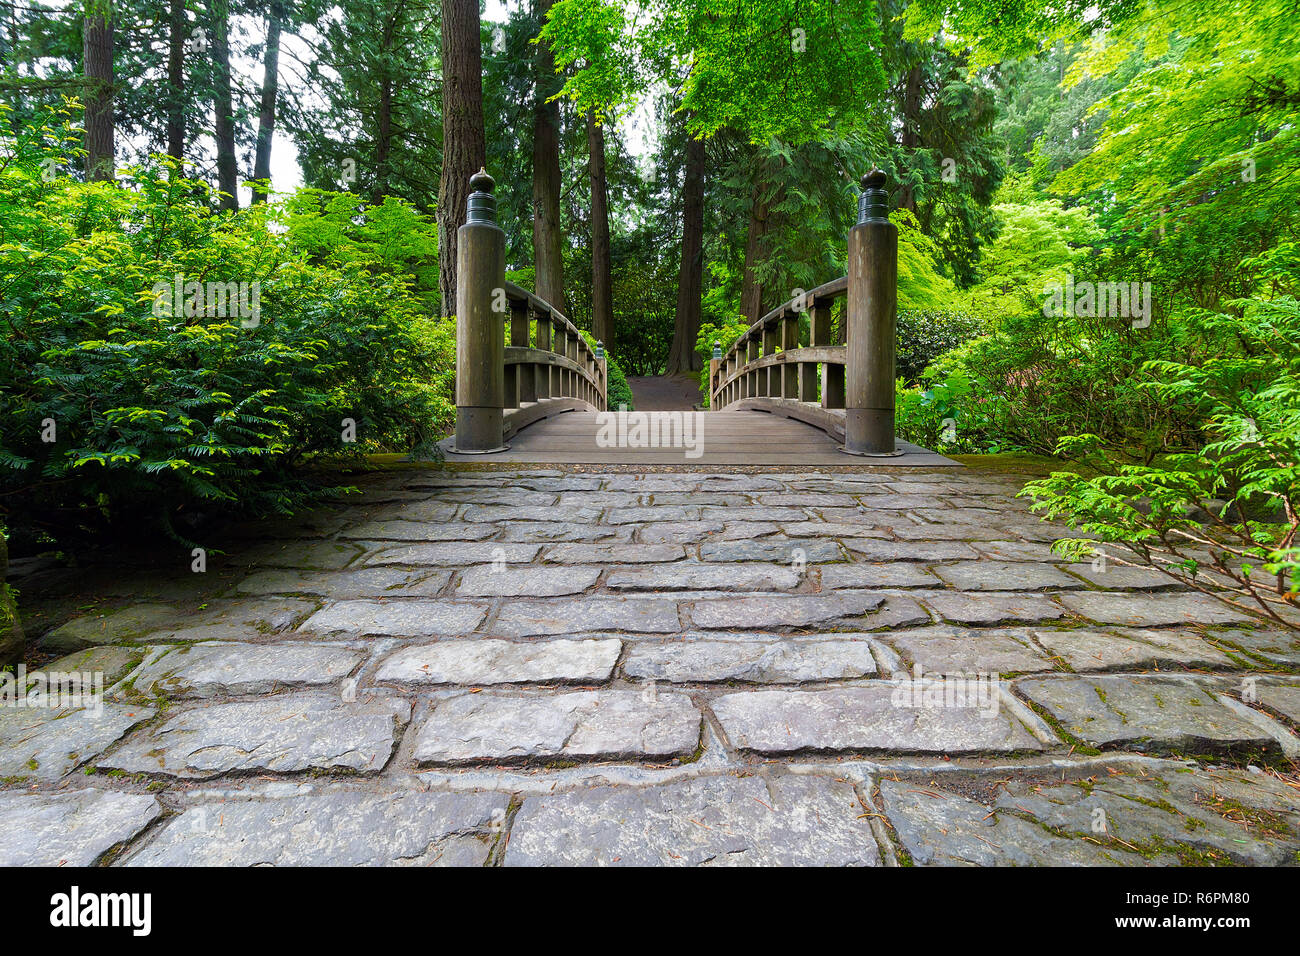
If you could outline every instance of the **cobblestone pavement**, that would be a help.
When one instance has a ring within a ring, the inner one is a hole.
[[[1300,642],[1149,572],[1065,562],[1049,550],[1060,531],[1030,515],[1013,478],[964,470],[863,469],[833,474],[580,473],[400,471],[370,477],[351,504],[290,522],[245,527],[202,574],[122,569],[45,579],[34,669],[104,673],[103,708],[0,707],[0,863],[63,864],[919,864],[1295,864],[1300,857],[1300,795],[1292,761],[1300,751]]]

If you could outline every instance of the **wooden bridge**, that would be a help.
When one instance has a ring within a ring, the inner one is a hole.
[[[446,458],[567,464],[844,465],[846,453],[884,464],[935,466],[951,461],[895,438],[895,345],[897,282],[897,228],[888,221],[884,173],[876,170],[862,178],[857,222],[848,235],[848,275],[797,295],[762,317],[726,348],[717,341],[709,369],[709,411],[641,412],[608,409],[607,363],[602,342],[591,343],[556,306],[505,280],[505,236],[497,224],[493,181],[484,170],[472,177],[466,222],[458,231],[456,432],[442,444]]]

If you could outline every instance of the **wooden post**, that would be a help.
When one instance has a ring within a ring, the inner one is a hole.
[[[897,229],[887,219],[885,173],[874,169],[862,179],[858,222],[849,233],[848,258],[845,452],[850,454],[891,456],[899,453],[895,450],[895,350],[897,274]]]
[[[467,221],[457,230],[457,365],[456,388],[457,420],[453,451],[460,453],[486,453],[504,450],[503,434],[505,318],[508,307],[505,295],[505,236],[496,223],[496,201],[492,195],[494,180],[482,169],[469,179],[472,191],[467,200]]]
[[[781,346],[783,353],[798,349],[799,317],[800,313],[792,310],[780,319]],[[781,396],[786,399],[798,399],[798,375],[799,371],[797,363],[790,363],[783,366]]]
[[[536,348],[544,352],[549,352],[551,348],[551,325],[549,313],[538,311],[536,315]],[[535,366],[535,392],[538,400],[550,398],[552,394],[550,385],[551,379],[549,365],[540,365]]]
[[[528,347],[530,343],[530,305],[525,299],[523,302],[512,303],[510,345],[514,347]],[[516,406],[525,402],[534,402],[536,398],[536,384],[532,367],[525,364],[515,365]]]
[[[710,410],[717,410],[717,405],[721,398],[716,392],[722,356],[721,345],[720,341],[714,341],[709,365],[710,401]]]
[[[779,369],[775,366],[768,366],[760,371],[760,395],[768,397],[780,397],[779,380]],[[777,336],[776,323],[765,324],[761,329],[762,341],[762,352],[764,356],[774,355],[777,349]]]

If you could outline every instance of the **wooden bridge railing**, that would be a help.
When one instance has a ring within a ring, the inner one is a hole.
[[[897,281],[897,229],[888,221],[883,173],[876,169],[862,178],[857,221],[848,238],[848,275],[797,296],[760,318],[725,351],[716,342],[710,368],[710,409],[765,410],[802,420],[843,439],[845,453],[895,456],[895,345]],[[832,305],[840,297],[845,298],[845,345],[836,345],[832,338]],[[809,314],[808,345],[800,346],[800,315]]]
[[[466,223],[458,229],[457,274],[457,321],[456,432],[450,449],[458,453],[481,454],[504,450],[506,440],[520,429],[550,415],[573,410],[603,411],[607,406],[607,363],[601,343],[593,350],[574,324],[552,304],[505,279],[505,236],[497,224],[493,179],[483,170],[471,177]]]

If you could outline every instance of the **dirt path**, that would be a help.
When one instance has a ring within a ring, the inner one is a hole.
[[[633,394],[635,409],[645,411],[692,410],[701,400],[698,379],[693,376],[678,375],[674,376],[630,377],[627,380]]]

